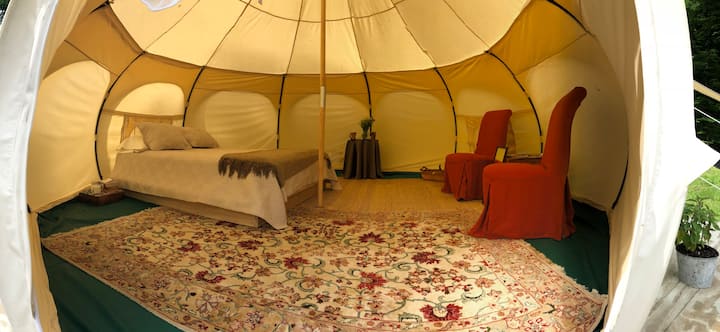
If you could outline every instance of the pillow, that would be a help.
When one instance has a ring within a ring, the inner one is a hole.
[[[149,149],[145,143],[144,144],[143,136],[139,135],[133,135],[128,137],[120,143],[119,149],[122,153],[124,151],[141,152]]]
[[[186,140],[193,148],[215,148],[219,146],[217,142],[209,133],[204,130],[195,128],[187,127],[182,127],[183,133]]]
[[[150,123],[140,123],[136,125],[140,130],[142,134],[143,140],[150,150],[172,150],[191,149],[192,147],[185,139],[182,128],[166,124]]]

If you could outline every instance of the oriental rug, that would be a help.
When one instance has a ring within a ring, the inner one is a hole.
[[[432,212],[351,213],[318,209],[297,209],[289,212],[289,227],[285,229],[252,228],[184,213],[164,207],[156,207],[131,215],[44,239],[42,244],[49,250],[112,287],[177,327],[185,330],[258,331],[590,331],[600,322],[607,296],[588,291],[564,274],[561,267],[555,265],[524,241],[478,239],[464,234],[477,217],[477,210]]]

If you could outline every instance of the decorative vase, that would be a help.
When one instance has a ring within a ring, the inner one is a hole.
[[[363,128],[362,137],[362,139],[367,139],[369,128]]]

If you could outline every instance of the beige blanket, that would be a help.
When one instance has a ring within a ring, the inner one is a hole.
[[[238,178],[246,178],[251,173],[257,176],[262,176],[267,177],[271,175],[275,176],[280,186],[284,185],[285,180],[289,178],[311,165],[317,160],[317,150],[301,150],[279,149],[277,150],[265,150],[242,153],[231,153],[223,155],[218,162],[218,170],[221,175],[227,174],[230,178],[237,173]]]

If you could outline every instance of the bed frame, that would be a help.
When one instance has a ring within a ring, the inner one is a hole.
[[[180,211],[238,224],[255,227],[259,227],[263,224],[267,224],[263,219],[256,216],[244,213],[196,202],[191,202],[170,198],[152,195],[124,189],[125,195],[140,200],[163,206],[169,207]],[[317,183],[309,185],[298,192],[288,197],[285,205],[286,209],[295,207],[307,200],[317,196]]]

